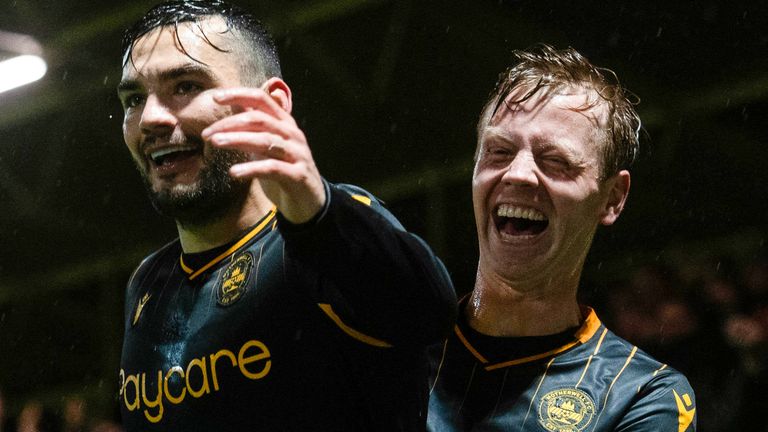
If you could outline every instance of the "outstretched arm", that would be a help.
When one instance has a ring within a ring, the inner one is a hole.
[[[277,206],[280,219],[278,226],[286,241],[286,268],[288,277],[304,290],[333,321],[346,332],[381,346],[422,345],[438,341],[450,328],[455,318],[456,303],[454,290],[445,268],[421,239],[405,231],[396,219],[365,191],[350,187],[329,185],[321,178],[304,135],[290,114],[290,91],[281,80],[274,78],[265,83],[266,90],[242,88],[223,90],[214,97],[219,104],[234,106],[236,114],[218,121],[203,131],[203,137],[219,148],[237,149],[252,155],[251,161],[233,166],[230,173],[235,177],[257,179],[267,197]]]

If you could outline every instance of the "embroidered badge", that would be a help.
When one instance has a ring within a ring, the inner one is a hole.
[[[539,423],[549,431],[566,432],[576,432],[584,430],[590,423],[595,412],[595,405],[589,395],[582,391],[574,388],[566,388],[549,392],[542,397],[539,406]]]
[[[253,255],[249,252],[244,252],[236,257],[223,272],[216,291],[217,303],[223,306],[228,306],[240,299],[246,290],[248,281],[253,267],[254,259]]]

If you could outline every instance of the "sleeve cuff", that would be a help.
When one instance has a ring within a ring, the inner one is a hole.
[[[277,222],[278,228],[281,232],[293,234],[299,234],[310,230],[321,222],[328,212],[332,198],[331,189],[330,184],[323,178],[322,180],[326,197],[324,205],[317,214],[308,221],[300,224],[294,224],[287,220],[278,210],[277,217]]]

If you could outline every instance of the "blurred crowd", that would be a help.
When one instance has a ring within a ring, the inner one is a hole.
[[[699,431],[768,431],[768,424],[759,415],[766,404],[765,390],[768,385],[768,255],[762,255],[741,266],[726,258],[690,266],[649,265],[637,270],[630,279],[606,290],[601,316],[612,330],[686,375],[696,391]]]
[[[708,432],[733,431],[768,431],[768,423],[762,420],[760,414],[766,400],[764,392],[768,385],[768,253],[756,257],[746,264],[739,265],[725,258],[692,266],[648,265],[637,270],[626,279],[602,291],[594,302],[602,319],[615,332],[686,375],[696,392],[699,431]],[[7,411],[7,402],[0,391],[0,432],[123,432],[114,418],[104,419],[89,416],[87,402],[82,396],[70,396],[51,406],[35,400],[26,401],[12,417]]]
[[[116,422],[110,419],[103,419],[89,416],[87,402],[83,397],[74,395],[65,398],[53,407],[36,400],[29,400],[24,403],[16,416],[10,416],[6,409],[8,401],[4,399],[4,395],[0,392],[0,432],[124,432],[121,426]]]

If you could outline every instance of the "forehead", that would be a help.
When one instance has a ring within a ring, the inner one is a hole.
[[[607,119],[607,105],[594,89],[584,87],[568,86],[559,88],[542,88],[525,101],[517,103],[514,102],[522,97],[531,89],[527,88],[519,88],[511,92],[490,119],[489,124],[497,125],[521,116],[536,118],[542,120],[551,120],[565,121],[569,123],[583,123],[586,127],[599,128],[603,127]]]
[[[204,65],[223,74],[238,72],[237,51],[238,41],[222,18],[213,17],[196,22],[183,22],[176,25],[168,25],[156,28],[136,40],[131,51],[125,53],[132,57],[124,59],[123,78],[139,76],[151,78],[165,70],[183,67],[191,64]]]
[[[588,143],[602,141],[600,138],[606,129],[608,110],[607,105],[593,89],[580,87],[567,87],[558,89],[542,89],[523,102],[514,103],[527,93],[529,89],[525,88],[516,89],[507,96],[496,112],[492,114],[493,104],[483,113],[479,129],[479,143],[489,136],[499,135],[506,136],[518,136],[523,135],[544,140],[563,140]]]

